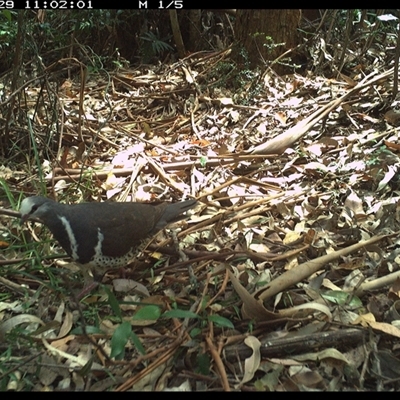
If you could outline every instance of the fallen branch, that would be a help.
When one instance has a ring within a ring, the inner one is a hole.
[[[393,68],[381,74],[366,83],[367,77],[361,82],[347,93],[341,97],[331,102],[315,112],[307,118],[303,120],[296,125],[285,132],[266,142],[254,148],[250,153],[253,154],[281,154],[289,147],[299,140],[304,135],[316,124],[347,99],[362,89],[372,85],[381,80],[384,79],[393,74]]]

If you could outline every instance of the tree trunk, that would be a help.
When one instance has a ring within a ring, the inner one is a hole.
[[[266,61],[272,61],[288,50],[296,46],[298,42],[298,36],[297,29],[300,23],[301,13],[300,9],[271,9],[267,10],[237,10],[237,14],[235,26],[236,40],[238,44],[232,56],[243,66],[251,68],[257,66],[264,65]],[[273,64],[274,70],[278,73],[285,73],[289,72],[287,67],[277,64]],[[243,55],[243,48],[245,49],[247,55]],[[290,72],[294,71],[291,68]]]

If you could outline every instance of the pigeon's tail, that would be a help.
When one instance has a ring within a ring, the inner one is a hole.
[[[183,213],[196,206],[197,202],[196,200],[188,200],[186,201],[168,204],[167,205],[160,219],[157,223],[155,227],[154,232],[162,229],[167,225],[185,218],[185,215],[182,215]]]

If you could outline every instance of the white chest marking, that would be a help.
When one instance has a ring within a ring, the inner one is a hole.
[[[64,217],[62,216],[58,216],[62,223],[63,224],[68,236],[70,244],[71,250],[71,255],[74,260],[78,260],[79,259],[78,252],[78,245],[70,224],[68,220]]]

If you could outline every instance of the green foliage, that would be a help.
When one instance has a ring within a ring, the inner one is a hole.
[[[31,390],[34,386],[33,382],[26,376],[20,376],[16,371],[15,366],[19,363],[23,364],[27,358],[19,356],[15,357],[10,346],[0,355],[0,391],[12,391]]]
[[[201,329],[197,327],[193,328],[190,332],[190,337],[194,339],[197,337],[199,337],[201,333]]]
[[[201,354],[197,354],[196,359],[197,365],[196,372],[206,376],[210,375],[210,367],[211,363],[209,354],[205,353],[199,353]]]
[[[125,24],[126,19],[139,14],[139,10],[69,10],[61,13],[57,10],[47,10],[42,19],[38,19],[38,14],[25,11],[23,31],[25,31],[24,37],[24,61],[28,64],[34,59],[40,57],[40,62],[36,65],[48,65],[58,59],[65,58],[71,55],[86,64],[91,65],[93,55],[100,54],[96,57],[102,57],[104,62],[108,65],[113,64],[109,57],[116,57],[113,36]],[[17,35],[17,12],[6,10],[2,10],[0,18],[0,52],[3,56],[0,71],[10,67],[13,60],[14,52],[8,51],[15,47]]]
[[[125,348],[130,340],[136,348],[141,354],[145,354],[145,350],[140,340],[132,330],[131,322],[125,321],[118,326],[113,335],[111,341],[111,352],[110,357],[119,360],[123,358],[125,354]],[[108,296],[108,302],[119,321],[123,320],[122,312],[115,296],[106,286],[104,288]],[[151,315],[153,316],[160,312],[159,307],[153,306],[149,306],[142,309],[135,315],[133,319],[143,319],[158,319],[156,318],[149,318],[149,312],[148,307],[150,307],[152,311]]]
[[[221,328],[233,329],[234,325],[227,318],[217,315],[208,315],[205,310],[201,313],[205,316],[201,316],[191,311],[177,308],[161,313],[161,308],[156,305],[147,304],[140,307],[132,318],[135,321],[156,321],[161,318],[170,319],[175,318],[200,320],[200,324],[203,328],[210,322]],[[120,317],[120,324],[115,331],[112,337],[111,344],[111,357],[119,360],[123,358],[125,354],[125,348],[130,340],[138,351],[145,355],[145,350],[136,334],[132,331],[132,327],[129,321],[122,321],[122,314],[115,296],[107,289],[105,289],[108,294],[108,301],[115,315]],[[193,328],[190,334],[192,338],[198,337],[201,332],[201,328]],[[200,356],[199,361],[199,369],[202,371],[206,363]]]
[[[135,314],[132,319],[135,320],[147,320],[154,321],[158,320],[161,315],[161,308],[155,305],[148,305],[139,309]]]
[[[269,53],[273,53],[278,47],[282,47],[286,44],[284,43],[275,43],[274,39],[270,36],[266,35],[266,37],[264,33],[256,33],[252,36],[255,38],[263,35],[265,43],[264,41],[263,46],[264,47],[266,47]]]
[[[225,328],[233,329],[234,325],[227,318],[214,314],[209,316],[204,309],[204,317],[187,310],[175,309],[174,310],[170,310],[164,313],[161,317],[168,318],[186,318],[199,319],[205,323],[211,322],[220,327]]]
[[[123,358],[125,353],[125,348],[132,334],[132,328],[130,322],[124,322],[118,326],[113,335],[111,341],[111,352],[110,357],[119,360]]]
[[[0,364],[0,377],[1,375],[0,382],[0,391],[4,392],[7,388],[8,376],[7,372],[6,365],[10,360],[11,356],[12,356],[11,347],[9,347],[1,354],[0,355],[0,360],[3,360]]]
[[[2,10],[2,13],[5,18],[6,18],[10,23],[14,14],[15,16],[15,12],[13,12],[9,10]]]
[[[209,315],[208,317],[208,321],[212,322],[216,325],[222,328],[226,328],[233,329],[234,327],[234,326],[231,321],[224,317],[217,315]]]
[[[262,45],[266,48],[268,53],[271,54],[276,54],[276,49],[285,46],[284,42],[280,43],[276,43],[274,39],[270,36],[266,35],[262,33],[257,33],[253,35],[255,38],[259,36],[264,36],[264,42]],[[301,66],[294,63],[292,59],[290,57],[287,57],[283,58],[279,58],[277,62],[275,63],[286,67],[287,67],[294,70],[301,68]]]
[[[140,36],[142,42],[141,49],[141,55],[145,63],[150,61],[155,57],[161,56],[163,52],[168,51],[173,51],[173,47],[172,47],[165,41],[170,40],[170,37],[162,39],[160,39],[153,31],[149,31],[144,34]]]
[[[8,46],[11,44],[9,39],[15,36],[15,35],[17,31],[17,27],[15,23],[16,12],[14,11],[6,10],[2,10],[0,18],[0,41],[2,44],[6,44]]]
[[[207,85],[211,88],[222,88],[225,90],[230,88],[236,92],[233,99],[236,104],[248,105],[252,99],[262,91],[262,87],[258,82],[259,71],[251,69],[247,53],[242,47],[239,51],[239,53],[243,61],[240,68],[232,61],[222,61],[217,64],[209,74],[207,78]]]
[[[206,167],[208,158],[207,156],[201,156],[199,161],[200,161],[201,166],[204,168]]]
[[[208,82],[209,87],[229,87],[229,82],[236,71],[236,66],[233,62],[221,61],[215,67],[208,75]]]
[[[2,10],[0,14],[0,56],[5,59],[0,63],[0,66],[7,61],[11,63],[14,52],[10,52],[15,42],[17,32],[16,15],[15,11],[6,10]]]
[[[119,23],[119,18],[123,12],[123,10],[100,9],[101,10],[92,10],[87,13],[82,13],[82,10],[77,11],[73,11],[73,17],[76,24],[76,28],[87,33],[91,32],[94,27],[98,29],[115,27]]]
[[[128,322],[124,322],[118,326],[113,335],[111,341],[111,350],[110,357],[119,360],[123,359],[125,355],[125,348],[129,341],[131,340],[134,345],[138,350],[141,354],[145,354],[145,350],[142,344],[136,334],[132,330],[132,325]]]
[[[14,196],[13,192],[10,190],[9,186],[6,181],[2,178],[0,178],[0,188],[2,189],[0,192],[1,193],[1,197],[3,197],[3,192],[5,196],[8,203],[10,204],[11,208],[15,209],[18,207],[21,200],[21,194],[19,194],[18,199]]]
[[[160,54],[164,51],[169,51],[174,49],[167,43],[157,37],[153,32],[150,31],[141,36],[141,39],[150,43],[151,45],[152,50],[155,55],[159,55]]]
[[[337,304],[343,306],[347,305],[349,308],[354,309],[362,307],[362,303],[360,299],[356,296],[350,293],[345,292],[340,290],[329,290],[324,293],[321,294],[322,297],[327,300],[333,302],[331,303]]]
[[[393,155],[393,153],[389,150],[388,150],[386,146],[381,146],[375,150],[370,154],[368,159],[366,161],[366,165],[369,167],[377,166],[381,165],[382,159],[388,158],[392,159],[394,157],[397,157]]]
[[[122,321],[122,314],[121,309],[119,305],[118,301],[115,296],[113,292],[106,286],[104,286],[104,289],[108,296],[108,302],[115,316],[121,321]]]

